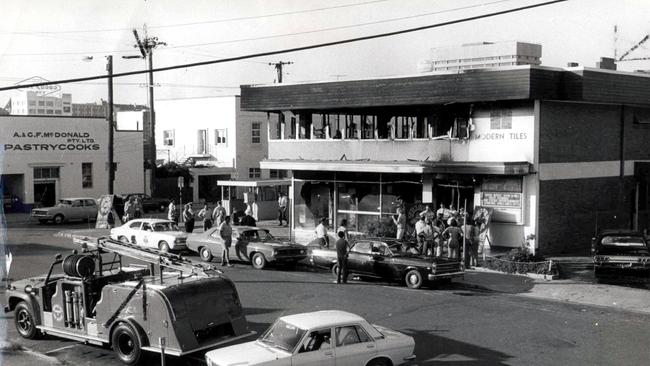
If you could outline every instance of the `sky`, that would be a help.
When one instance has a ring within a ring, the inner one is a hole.
[[[171,0],[2,0],[0,16],[0,86],[10,86],[37,75],[51,81],[106,74],[106,55],[113,55],[114,73],[147,69],[143,59],[122,59],[128,55],[138,55],[133,29],[143,38],[145,33],[165,43],[154,51],[154,68],[246,55],[322,43],[422,26],[543,2],[539,0]],[[281,61],[294,62],[284,67],[284,82],[325,81],[418,74],[417,63],[427,58],[431,48],[487,41],[492,42],[516,40],[542,44],[542,65],[562,68],[570,61],[592,68],[600,58],[622,54],[650,32],[650,0],[570,0],[565,2],[515,13],[411,33],[341,45],[219,64],[155,73],[155,99],[169,99],[239,94],[241,84],[270,84],[276,80],[275,70],[269,63]],[[114,99],[116,103],[147,104],[146,75],[115,78]],[[71,93],[73,103],[97,102],[108,97],[106,79],[87,82],[61,85],[62,92]],[[649,60],[619,63],[619,70],[650,69]],[[650,57],[650,41],[632,53],[629,57]],[[13,93],[0,91],[0,106],[4,106]],[[85,56],[94,56],[92,61],[84,60]]]

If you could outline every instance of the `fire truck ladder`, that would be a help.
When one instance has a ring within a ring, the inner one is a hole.
[[[135,259],[148,263],[157,265],[175,270],[192,275],[211,277],[221,276],[223,272],[211,265],[196,263],[178,254],[160,252],[159,250],[150,248],[143,247],[129,243],[125,243],[104,237],[95,240],[85,237],[74,237],[73,242],[89,248],[95,247],[100,252],[109,252]]]

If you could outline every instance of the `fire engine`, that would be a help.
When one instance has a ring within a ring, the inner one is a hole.
[[[121,361],[129,365],[137,364],[145,351],[180,356],[201,350],[218,347],[254,333],[249,331],[235,284],[220,271],[206,264],[195,263],[177,254],[165,253],[103,238],[96,239],[74,238],[75,243],[81,245],[81,252],[75,250],[64,258],[58,253],[46,274],[13,282],[6,293],[7,301],[5,312],[14,311],[16,329],[22,337],[31,339],[47,334],[91,344],[111,346]],[[123,265],[122,256],[145,262],[141,264]],[[54,275],[53,270],[60,264],[63,273]],[[157,265],[159,274],[154,273]]]

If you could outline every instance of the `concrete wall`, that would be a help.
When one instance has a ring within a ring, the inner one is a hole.
[[[34,167],[59,167],[59,178],[47,179],[56,183],[56,199],[67,197],[98,197],[108,192],[108,133],[106,121],[102,118],[50,117],[41,116],[2,116],[0,120],[3,132],[0,137],[2,159],[2,174],[24,175],[21,198],[25,204],[34,204]],[[114,136],[115,152],[114,159],[118,166],[115,184],[115,193],[141,192],[144,184],[142,140],[142,132],[116,132]],[[92,163],[92,187],[82,188],[82,163]]]
[[[268,133],[268,122],[266,113],[258,112],[249,112],[240,110],[240,98],[236,99],[236,118],[237,122],[236,131],[236,172],[234,178],[242,180],[249,180],[249,168],[260,168],[259,162],[267,157],[269,144]],[[252,143],[252,123],[260,123],[260,143]],[[261,172],[261,178],[269,178],[268,169]]]

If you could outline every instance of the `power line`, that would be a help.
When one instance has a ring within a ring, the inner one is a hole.
[[[215,64],[242,60],[247,59],[314,49],[375,39],[404,34],[456,24],[508,14],[545,6],[568,1],[569,0],[555,0],[531,5],[515,8],[449,21],[402,30],[359,37],[311,45],[258,53],[221,59],[162,67],[152,69],[118,73],[113,75],[113,77],[119,77],[143,74],[151,72],[159,72]],[[6,87],[0,87],[0,91],[13,90],[23,88],[75,82],[103,79],[107,78],[107,75],[93,76],[30,84]]]
[[[377,21],[340,26],[336,27],[323,28],[305,31],[258,37],[254,37],[237,39],[202,43],[169,46],[164,50],[178,49],[205,46],[263,40],[323,32],[337,30],[348,29],[405,20],[423,17],[462,10],[477,8],[515,0],[497,0],[495,1],[471,5],[438,11],[414,15],[395,18],[391,18]],[[117,50],[115,51],[102,51],[80,52],[44,53],[23,53],[3,54],[3,56],[31,56],[54,55],[80,55],[118,53],[130,53],[132,50]]]
[[[307,13],[358,6],[389,1],[391,0],[373,0],[359,3],[348,4],[310,9],[285,12],[255,16],[239,17],[214,20],[197,22],[171,24],[167,25],[159,25],[149,26],[149,28],[165,28],[182,27],[206,24],[229,22],[247,20],[266,18]],[[133,28],[114,28],[112,29],[78,30],[56,31],[22,31],[0,32],[0,34],[54,34],[77,33],[89,33],[112,32],[127,31]]]

